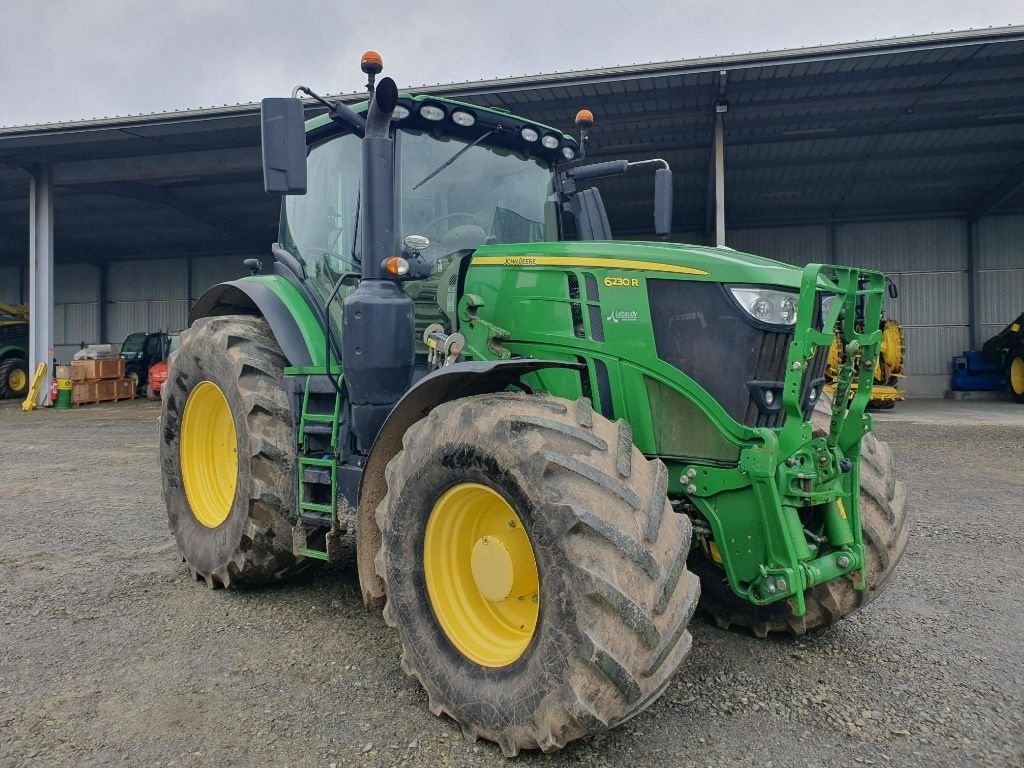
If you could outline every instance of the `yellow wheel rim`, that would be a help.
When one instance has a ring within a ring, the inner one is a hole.
[[[19,368],[15,368],[10,372],[8,380],[8,388],[14,392],[19,392],[27,386],[27,373]]]
[[[508,666],[518,660],[528,648],[536,629],[539,611],[539,577],[532,544],[521,520],[503,496],[489,487],[474,483],[464,483],[449,489],[435,503],[427,523],[424,544],[424,570],[428,596],[435,615],[446,637],[461,654],[481,666],[495,668]]]
[[[194,388],[186,401],[180,432],[180,454],[183,485],[192,513],[201,524],[208,528],[216,528],[226,520],[231,510],[237,485],[237,440],[231,409],[222,391],[213,382],[203,381]]]
[[[1010,382],[1014,393],[1018,395],[1024,394],[1024,358],[1018,357],[1012,361],[1010,368]]]

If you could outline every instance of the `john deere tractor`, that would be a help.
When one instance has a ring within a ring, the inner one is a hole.
[[[28,359],[29,310],[27,305],[14,306],[0,303],[0,398],[21,398],[27,394],[29,387]]]
[[[282,580],[317,563],[342,558],[341,536],[352,531],[363,600],[399,632],[403,669],[426,689],[430,711],[455,719],[468,737],[496,741],[507,755],[535,747],[548,751],[636,716],[660,696],[691,647],[688,622],[698,602],[719,623],[757,634],[800,634],[824,628],[871,602],[888,582],[906,544],[904,487],[895,479],[889,448],[873,438],[865,407],[881,340],[878,322],[887,278],[879,272],[813,264],[801,269],[724,248],[612,240],[596,178],[654,173],[654,230],[670,232],[671,173],[664,161],[586,163],[575,137],[508,112],[428,96],[400,94],[371,52],[361,62],[369,78],[367,103],[349,108],[299,87],[290,99],[265,99],[262,105],[264,188],[283,197],[279,237],[267,272],[215,286],[196,303],[164,384],[161,455],[163,494],[180,553],[191,574],[212,587],[241,588]],[[832,411],[822,394],[826,357],[836,326],[846,349]],[[323,103],[326,113],[304,124],[300,92]],[[584,136],[593,118],[579,115]]]

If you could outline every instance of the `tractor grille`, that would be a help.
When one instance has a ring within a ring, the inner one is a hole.
[[[751,381],[784,381],[788,350],[793,333],[772,331],[756,327],[745,314],[727,295],[724,285],[692,281],[648,279],[647,286],[657,353],[660,358],[688,375],[702,387],[737,421],[751,427],[780,427],[785,420],[785,413],[761,414],[747,385]],[[823,375],[827,352],[827,348],[819,348],[804,382],[814,381]],[[804,417],[809,417],[810,405]]]

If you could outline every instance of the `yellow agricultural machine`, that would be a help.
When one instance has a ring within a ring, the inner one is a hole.
[[[874,369],[873,385],[868,408],[885,409],[894,407],[895,403],[905,399],[903,392],[898,387],[898,380],[904,376],[903,371],[905,356],[905,342],[902,329],[897,321],[890,319],[883,321],[881,325],[882,334],[879,359]],[[845,351],[837,333],[829,350],[825,373],[828,381],[824,390],[831,396],[835,396],[837,375],[840,368],[845,359]],[[851,388],[850,397],[854,394],[857,386],[855,381]]]

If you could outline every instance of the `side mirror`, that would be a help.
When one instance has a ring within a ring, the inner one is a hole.
[[[672,170],[662,168],[655,171],[655,190],[654,209],[655,231],[656,235],[667,235],[671,233],[673,206]]]
[[[261,103],[262,160],[265,192],[269,194],[305,194],[307,187],[306,151],[304,123],[304,110],[301,100],[293,98],[264,98]]]

